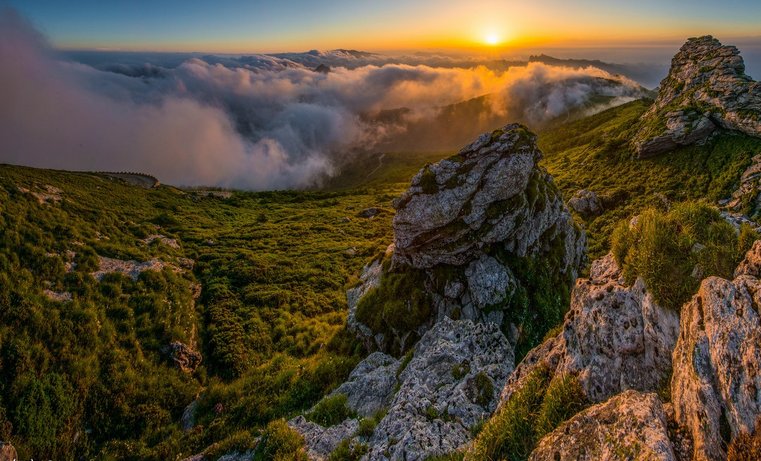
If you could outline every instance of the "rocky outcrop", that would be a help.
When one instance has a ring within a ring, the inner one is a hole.
[[[375,352],[358,364],[346,381],[333,391],[331,395],[342,394],[347,395],[347,406],[360,417],[370,417],[389,406],[391,400],[394,395],[398,381],[396,374],[400,364],[399,360],[381,352]]]
[[[522,386],[527,376],[538,366],[545,365],[555,374],[576,374],[587,397],[594,402],[600,402],[629,388],[650,393],[666,384],[671,371],[671,354],[679,333],[679,319],[677,314],[656,304],[640,279],[631,286],[626,286],[613,256],[609,255],[592,263],[590,278],[577,280],[572,295],[571,306],[559,333],[528,353],[509,379],[502,394],[503,401],[508,400],[514,392]]]
[[[396,214],[393,221],[395,250],[394,261],[425,270],[441,264],[462,266],[480,258],[487,245],[498,244],[518,257],[541,253],[543,245],[557,238],[562,238],[564,245],[561,271],[572,271],[578,267],[583,257],[583,237],[573,226],[572,221],[550,176],[536,165],[543,155],[535,144],[536,136],[520,125],[513,123],[491,133],[485,133],[455,156],[424,168],[412,179],[411,187],[395,202]]]
[[[357,436],[358,441],[366,444],[369,449],[363,460],[424,460],[433,455],[448,453],[461,447],[471,439],[470,429],[493,412],[499,399],[498,391],[512,370],[513,350],[497,325],[489,323],[475,324],[471,321],[443,319],[424,335],[413,350],[411,360],[402,362],[380,353],[372,354],[355,368],[347,382],[334,392],[346,392],[348,405],[358,413],[367,415],[376,412],[383,404],[387,411],[371,435]],[[305,437],[311,459],[325,459],[328,446],[335,447],[342,439],[355,436],[357,419],[350,419],[333,428],[326,428],[310,423],[300,417],[288,423]]]
[[[425,167],[413,178],[411,186],[395,203],[393,254],[382,264],[375,262],[367,267],[361,278],[363,283],[349,292],[350,326],[371,347],[386,351],[403,351],[438,321],[446,317],[496,323],[512,333],[510,340],[516,342],[522,325],[510,317],[511,302],[522,286],[525,268],[532,261],[539,261],[553,270],[551,288],[569,289],[585,259],[585,235],[575,224],[551,178],[537,163],[542,155],[536,144],[536,136],[519,124],[511,124],[480,137],[453,157]],[[416,303],[425,305],[425,315],[416,325],[399,328],[373,328],[353,312],[363,295],[384,282],[384,273],[405,273],[419,281],[415,295],[426,300],[417,302],[407,291],[393,294],[412,308]]]
[[[620,394],[603,403],[591,407],[581,412],[544,437],[529,457],[529,461],[604,461],[608,460],[649,461],[676,461],[669,435],[666,416],[661,402],[655,394],[644,394],[631,390]]]
[[[18,461],[18,455],[14,447],[9,443],[0,441],[0,461]]]
[[[674,373],[671,388],[676,420],[690,431],[694,440],[694,460],[726,460],[725,445],[741,432],[753,432],[755,420],[761,413],[761,322],[759,318],[759,306],[761,302],[761,241],[757,241],[738,268],[732,281],[711,277],[703,280],[697,294],[682,308],[681,331],[673,356]]]
[[[713,132],[720,128],[744,133],[753,136],[761,136],[761,85],[745,74],[745,66],[737,48],[733,46],[725,46],[710,36],[689,39],[673,58],[669,74],[661,83],[658,96],[653,105],[642,118],[640,131],[634,136],[633,145],[637,156],[643,158],[667,152],[679,146],[701,143],[707,140]]]
[[[160,272],[165,267],[169,267],[175,270],[179,270],[176,266],[154,258],[148,261],[142,262],[131,260],[123,260],[101,256],[98,256],[98,270],[90,274],[99,282],[106,275],[112,273],[119,273],[128,276],[136,281],[142,272],[151,270]]]
[[[309,421],[303,416],[299,416],[288,422],[289,426],[303,436],[309,459],[319,461],[326,460],[342,441],[355,435],[359,427],[359,421],[356,419],[348,419],[339,424],[329,427],[324,427],[318,424]]]
[[[583,189],[576,192],[568,202],[569,207],[581,215],[587,217],[597,216],[603,212],[603,207],[600,198],[594,192]]]
[[[471,436],[470,429],[493,412],[498,402],[498,391],[512,370],[514,361],[512,349],[498,327],[493,324],[474,324],[468,320],[454,321],[445,318],[423,336],[415,348],[412,360],[400,374],[400,386],[385,417],[381,420],[369,442],[371,447],[368,456],[369,460],[384,459],[424,460],[433,455],[449,453],[467,443]]]
[[[178,368],[185,373],[193,373],[202,361],[202,355],[198,352],[194,350],[189,346],[179,341],[175,341],[164,347],[162,350],[175,364]]]

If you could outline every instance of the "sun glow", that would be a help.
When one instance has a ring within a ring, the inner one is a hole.
[[[490,46],[495,46],[500,44],[501,43],[501,39],[499,35],[495,33],[491,32],[485,35],[484,39],[484,43]]]

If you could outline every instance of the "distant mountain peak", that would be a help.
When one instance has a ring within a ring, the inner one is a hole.
[[[745,74],[745,64],[736,46],[726,46],[710,35],[688,39],[673,59],[668,76],[661,83],[658,96],[649,111],[642,117],[640,129],[633,142],[637,156],[642,158],[670,151],[679,146],[705,142],[717,129],[738,131],[753,136],[761,137],[761,85]]]

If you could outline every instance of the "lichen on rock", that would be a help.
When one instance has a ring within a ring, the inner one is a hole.
[[[594,402],[599,402],[628,389],[649,392],[656,391],[667,382],[671,372],[671,356],[679,331],[679,319],[676,313],[655,303],[641,280],[627,287],[613,256],[609,255],[592,263],[589,279],[578,279],[572,294],[571,306],[560,331],[527,354],[510,377],[502,394],[502,401],[507,401],[536,367],[547,366],[554,375],[571,374],[577,376],[588,399]]]
[[[697,293],[682,309],[681,332],[673,356],[674,375],[671,384],[671,392],[677,421],[690,431],[694,440],[694,459],[712,461],[726,459],[725,447],[737,434],[753,432],[756,419],[761,415],[761,320],[758,315],[761,302],[761,241],[757,241],[738,268],[732,281],[712,276],[703,280]]]
[[[629,390],[581,412],[543,438],[529,457],[529,461],[611,461],[615,460],[644,461],[676,461],[667,426],[667,421],[661,401],[655,394],[644,394]]]

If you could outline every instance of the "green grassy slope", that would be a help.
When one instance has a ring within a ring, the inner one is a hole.
[[[397,190],[386,191],[234,193],[227,199],[205,197],[168,187],[146,190],[94,175],[0,166],[0,439],[13,441],[22,458],[172,459],[192,454],[226,438],[244,446],[267,421],[308,408],[350,372],[360,352],[345,333],[345,286],[369,258],[384,249],[391,239],[390,214],[384,213],[370,220],[354,216],[366,206],[387,207]],[[97,267],[97,255],[142,261],[156,258],[179,267],[186,257],[196,261],[193,270],[145,272],[136,280],[115,273],[98,282],[89,274]],[[182,374],[160,350],[173,340],[199,344],[205,361],[193,375]],[[203,428],[184,433],[177,424],[184,409],[203,388],[197,420]],[[61,190],[60,200],[41,203],[30,192],[47,193],[49,185]],[[155,233],[179,240],[180,249],[157,241],[146,245],[141,240]],[[43,295],[43,289],[72,293],[73,301],[54,302]],[[75,252],[75,268],[67,272],[68,252]],[[204,287],[196,303],[192,296],[197,282]]]
[[[721,134],[702,146],[689,146],[661,156],[641,160],[633,159],[628,143],[635,130],[639,118],[649,105],[649,101],[638,100],[583,119],[554,127],[539,133],[539,144],[545,155],[542,165],[550,172],[567,199],[576,191],[583,188],[594,191],[604,199],[606,210],[601,216],[586,220],[576,217],[588,229],[590,258],[596,258],[606,253],[610,246],[609,239],[614,227],[620,220],[628,218],[649,206],[663,207],[665,201],[705,200],[712,203],[730,194],[735,188],[744,169],[749,166],[753,155],[761,151],[761,140],[737,134]]]

